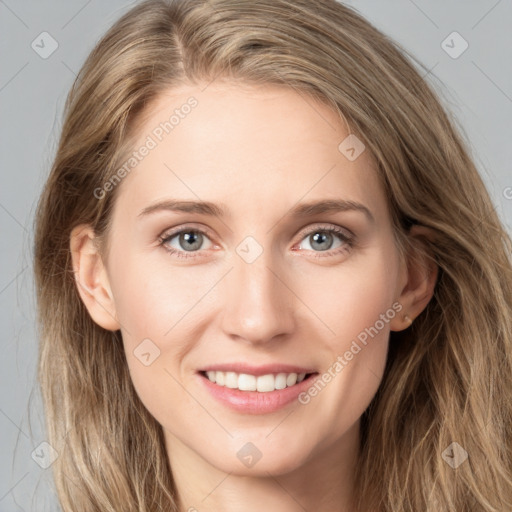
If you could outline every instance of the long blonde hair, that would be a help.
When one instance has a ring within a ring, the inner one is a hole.
[[[461,135],[407,53],[352,9],[332,0],[179,0],[149,0],[138,4],[113,25],[88,57],[68,96],[62,133],[55,160],[38,205],[35,242],[35,271],[40,331],[39,377],[45,408],[49,442],[60,453],[52,467],[60,503],[65,512],[107,511],[140,512],[178,510],[178,502],[159,424],[144,407],[132,386],[119,331],[113,333],[95,325],[80,299],[71,266],[69,243],[71,228],[84,222],[93,225],[98,236],[106,232],[119,186],[98,200],[93,191],[105,184],[123,160],[145,105],[167,88],[189,83],[208,83],[217,78],[252,84],[282,84],[326,102],[364,143],[378,164],[379,175],[389,202],[397,243],[407,251],[413,242],[407,231],[412,223],[428,226],[435,234],[435,241],[425,240],[427,253],[440,267],[433,300],[408,330],[390,334],[390,348],[382,385],[363,416],[360,457],[356,478],[356,493],[360,512],[447,512],[512,510],[512,282],[511,241],[496,213]],[[451,468],[442,453],[456,441],[470,456],[458,468]]]

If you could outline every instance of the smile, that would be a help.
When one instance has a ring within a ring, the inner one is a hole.
[[[234,411],[244,414],[267,414],[275,412],[289,405],[299,404],[298,399],[299,394],[307,389],[320,374],[311,368],[279,364],[273,364],[256,367],[248,364],[239,363],[212,366],[199,370],[197,374],[201,387],[216,401]]]
[[[295,385],[303,381],[310,374],[302,373],[285,373],[269,374],[257,376],[244,373],[238,373],[230,371],[226,372],[220,371],[208,371],[204,373],[209,381],[218,385],[233,389],[237,389],[243,391],[248,391],[269,392],[277,390],[281,390]]]

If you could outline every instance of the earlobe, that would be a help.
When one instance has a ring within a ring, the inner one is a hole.
[[[114,331],[119,329],[120,325],[117,319],[114,300],[105,266],[98,250],[93,229],[88,225],[79,225],[72,230],[70,238],[70,246],[74,276],[79,294],[91,317],[97,324],[108,330]]]
[[[409,236],[415,240],[410,240],[414,248],[413,253],[408,255],[407,260],[407,281],[400,294],[398,301],[402,304],[403,312],[395,317],[391,323],[391,330],[396,331],[400,331],[408,328],[426,307],[432,298],[437,280],[439,268],[432,255],[429,255],[427,241],[435,243],[435,233],[430,229],[424,226],[414,225],[410,229]]]

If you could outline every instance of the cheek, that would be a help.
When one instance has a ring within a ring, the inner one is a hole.
[[[136,343],[141,336],[162,340],[185,314],[192,304],[197,301],[197,288],[185,280],[183,270],[178,268],[171,271],[170,265],[164,257],[156,261],[141,255],[124,260],[114,269],[112,283],[117,315],[131,342]]]
[[[180,373],[180,362],[190,348],[190,342],[194,337],[194,325],[201,308],[192,306],[198,302],[198,298],[208,290],[211,279],[207,276],[203,279],[199,279],[204,285],[193,287],[187,278],[187,273],[180,269],[170,270],[164,258],[162,264],[150,265],[141,258],[124,259],[112,273],[111,284],[115,300],[117,316],[121,325],[122,338],[129,370],[134,387],[139,397],[151,414],[160,422],[171,409],[177,407],[188,407],[193,405],[179,383],[183,377]]]
[[[390,322],[401,309],[401,305],[394,301],[398,266],[391,252],[377,251],[354,264],[340,269],[339,273],[333,273],[316,282],[315,293],[309,296],[323,323],[331,330],[322,338],[326,349],[320,380],[301,397],[301,402],[313,417],[323,418],[325,425],[331,425],[328,429],[319,433],[318,443],[332,441],[331,437],[347,430],[361,415],[370,403],[380,384],[385,366],[389,339]],[[321,286],[325,290],[323,295],[318,292]]]
[[[311,310],[321,321],[325,328],[319,330],[334,355],[342,353],[349,349],[351,341],[358,338],[364,342],[365,335],[376,323],[379,339],[385,339],[389,331],[389,322],[396,313],[397,304],[392,308],[395,301],[396,283],[398,272],[398,261],[392,245],[369,251],[364,256],[358,255],[335,269],[316,274],[313,287],[309,282],[301,280],[302,287],[298,292],[299,296],[307,298],[307,303]],[[382,315],[387,316],[382,324]]]

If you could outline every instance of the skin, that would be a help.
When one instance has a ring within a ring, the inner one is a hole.
[[[414,320],[431,300],[437,272],[425,260],[401,261],[394,241],[389,210],[368,150],[351,162],[337,148],[348,134],[336,115],[325,105],[291,89],[270,85],[256,87],[217,81],[206,87],[186,86],[168,91],[149,107],[138,129],[138,148],[155,127],[193,95],[199,103],[122,181],[114,209],[107,255],[97,251],[91,226],[77,226],[71,234],[71,249],[78,288],[93,320],[106,329],[121,331],[134,388],[149,411],[164,428],[167,450],[180,498],[180,510],[208,511],[315,510],[325,512],[354,510],[351,502],[361,417],[380,385],[387,355],[389,333],[410,327],[405,314]],[[236,413],[214,399],[199,382],[197,370],[209,364],[242,361],[256,365],[278,362],[314,368],[321,374],[349,349],[353,340],[397,302],[403,307],[307,405],[294,402],[272,413],[255,415]],[[302,218],[287,215],[296,204],[322,199],[345,199],[364,204],[374,217],[373,223],[358,211],[331,212]],[[223,203],[228,213],[224,219],[196,213],[161,211],[139,217],[141,211],[159,200],[170,199]],[[167,245],[193,256],[185,259],[170,254],[159,242],[159,235],[181,227],[205,230],[202,247],[188,253],[176,235]],[[356,237],[352,248],[335,235],[315,249],[312,234],[335,225]],[[160,355],[147,367],[133,354],[138,345],[148,337],[160,349]],[[235,251],[246,236],[252,236],[264,252],[250,264]],[[246,468],[236,454],[249,441],[263,454],[255,465]],[[419,226],[410,233],[412,237],[429,234]]]

